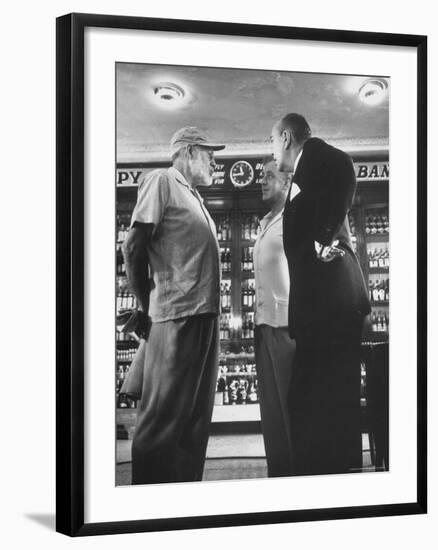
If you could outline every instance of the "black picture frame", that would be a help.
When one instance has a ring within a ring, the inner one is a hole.
[[[78,536],[262,524],[415,514],[427,513],[427,421],[426,417],[427,387],[427,244],[427,188],[427,37],[423,36],[212,22],[85,14],[68,14],[57,19],[57,101],[56,105],[57,123],[57,317],[57,407],[56,530],[70,536]],[[84,251],[84,31],[86,27],[166,31],[173,32],[275,38],[389,46],[405,46],[416,49],[418,65],[417,80],[417,160],[417,272],[418,280],[417,343],[417,499],[411,503],[224,515],[91,523],[84,523]]]

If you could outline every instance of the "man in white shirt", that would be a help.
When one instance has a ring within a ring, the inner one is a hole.
[[[274,159],[264,163],[264,176],[262,182],[262,200],[271,210],[261,221],[261,226],[254,249],[255,284],[256,288],[255,339],[256,366],[259,387],[262,428],[266,453],[269,477],[287,476],[291,474],[292,457],[291,452],[289,418],[287,399],[295,350],[295,340],[291,339],[288,333],[288,305],[290,281],[287,262],[283,247],[283,211],[290,187],[290,175],[278,172]]]
[[[128,279],[139,305],[138,315],[143,325],[142,333],[143,339],[132,367],[140,367],[141,396],[132,448],[132,484],[188,481],[200,481],[202,478],[218,368],[219,334],[218,320],[219,308],[220,259],[215,225],[197,189],[198,185],[211,185],[215,165],[214,152],[223,149],[224,145],[212,143],[204,132],[195,127],[186,127],[177,131],[171,139],[172,167],[151,171],[140,185],[128,235],[123,246]]]

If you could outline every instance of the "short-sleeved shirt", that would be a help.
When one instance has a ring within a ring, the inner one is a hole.
[[[288,308],[290,283],[288,266],[283,246],[283,225],[282,220],[283,210],[273,217],[270,213],[263,218],[260,223],[260,231],[257,237],[254,249],[255,289],[255,325],[265,324],[274,327],[283,327],[288,326]]]
[[[136,222],[153,225],[153,232],[148,250],[151,284],[149,310],[149,314],[153,322],[161,322],[204,313],[219,313],[220,288],[220,253],[215,224],[207,210],[197,190],[192,188],[180,172],[172,168],[155,170],[148,174],[140,185],[136,204],[131,219],[131,226]]]

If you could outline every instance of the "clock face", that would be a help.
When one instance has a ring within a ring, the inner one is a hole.
[[[254,175],[254,170],[250,163],[246,161],[241,160],[234,163],[230,170],[230,177],[233,184],[237,187],[243,187],[249,185],[253,181]]]

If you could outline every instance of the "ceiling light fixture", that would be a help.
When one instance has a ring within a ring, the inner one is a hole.
[[[368,105],[376,105],[382,101],[386,94],[388,86],[386,80],[376,79],[368,79],[360,86],[359,91],[359,97],[361,101]]]
[[[154,95],[159,99],[164,102],[168,102],[176,100],[182,100],[185,96],[185,90],[176,84],[167,82],[165,83],[161,83],[154,87]]]

